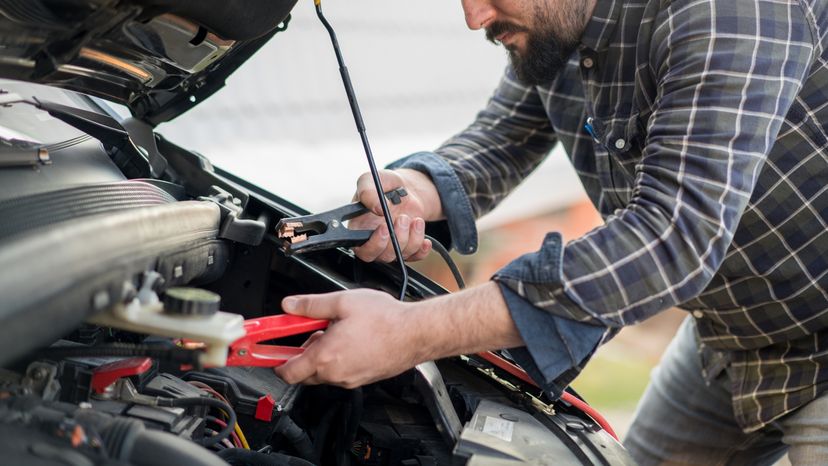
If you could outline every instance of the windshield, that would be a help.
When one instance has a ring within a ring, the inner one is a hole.
[[[16,105],[16,112],[0,112],[0,139],[34,143],[48,146],[85,135],[84,133],[68,125],[63,124],[57,125],[48,132],[43,130],[43,122],[52,119],[48,114],[34,107],[26,105]],[[89,100],[78,94],[48,86],[10,80],[0,79],[0,90],[28,100],[32,97],[72,107],[89,110],[94,109]]]

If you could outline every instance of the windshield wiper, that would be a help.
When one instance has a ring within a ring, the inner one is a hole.
[[[160,179],[167,167],[167,160],[156,150],[148,150],[134,142],[128,130],[119,122],[111,116],[35,98],[27,99],[0,90],[0,106],[6,106],[14,104],[24,104],[31,105],[48,113],[53,117],[64,122],[98,140],[108,149],[115,148],[127,154],[131,160],[143,161],[139,176]]]

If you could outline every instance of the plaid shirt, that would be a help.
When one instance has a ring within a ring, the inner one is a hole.
[[[496,275],[529,352],[518,360],[555,392],[572,380],[598,345],[625,325],[634,324],[674,305],[693,312],[701,344],[725,356],[732,381],[735,418],[745,431],[754,431],[811,400],[828,387],[828,67],[826,45],[828,6],[817,0],[599,0],[574,58],[551,85],[526,87],[508,70],[492,99],[473,124],[432,153],[416,154],[395,164],[430,172],[440,192],[455,247],[466,253],[477,247],[473,219],[489,211],[544,159],[555,142],[561,142],[605,224],[563,246],[558,235],[549,235],[539,251],[519,258]]]

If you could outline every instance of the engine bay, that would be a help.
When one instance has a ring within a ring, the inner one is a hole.
[[[285,296],[365,287],[397,295],[402,282],[397,267],[360,262],[345,248],[286,255],[274,227],[280,219],[307,213],[297,206],[211,165],[206,158],[173,144],[139,122],[124,120],[124,133],[151,151],[163,170],[151,179],[150,159],[104,135],[77,128],[91,112],[110,129],[120,126],[102,105],[71,92],[24,83],[2,82],[0,87],[61,105],[11,106],[0,113],[0,125],[42,138],[51,162],[0,167],[0,212],[7,221],[0,227],[0,434],[0,453],[4,464],[51,465],[181,464],[196,465],[394,465],[407,466],[505,464],[628,464],[624,449],[592,418],[571,403],[552,400],[536,387],[478,356],[464,356],[423,364],[394,378],[356,389],[286,384],[268,367],[226,366],[229,344],[244,335],[243,324],[281,314],[280,303]],[[447,292],[429,279],[410,269],[406,300],[419,300]],[[277,344],[297,348],[309,337],[307,332],[278,339]],[[5,150],[18,150],[22,142],[4,138]]]

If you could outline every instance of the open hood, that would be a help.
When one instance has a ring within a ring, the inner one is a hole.
[[[100,97],[129,107],[134,116],[153,125],[169,120],[188,110],[222,87],[226,78],[275,34],[283,29],[296,0],[0,0],[0,77],[48,84]]]

